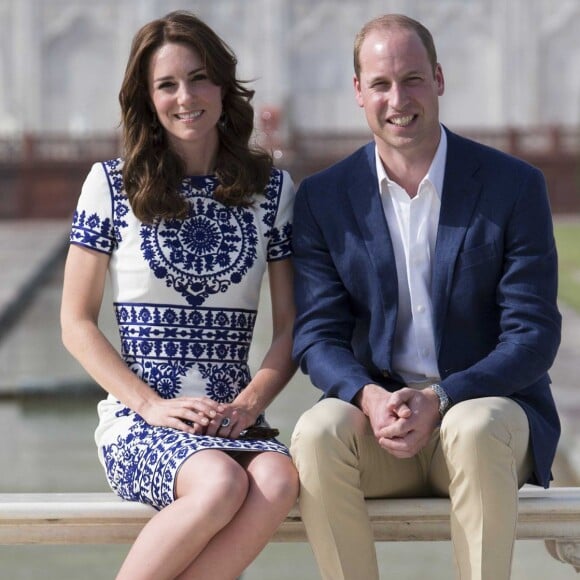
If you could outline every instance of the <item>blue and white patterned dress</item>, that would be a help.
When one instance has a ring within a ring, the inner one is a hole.
[[[291,255],[291,227],[294,187],[288,173],[273,168],[265,194],[255,195],[252,207],[228,207],[214,200],[213,192],[217,183],[213,176],[185,178],[182,184],[182,193],[190,207],[189,217],[183,220],[167,219],[146,226],[136,218],[124,193],[121,173],[122,159],[94,164],[85,181],[74,217],[70,239],[72,243],[110,255],[109,271],[123,358],[129,367],[164,398],[187,396],[207,396],[217,401],[230,402],[249,382],[248,354],[256,318],[260,289],[267,262],[287,258]],[[94,435],[111,489],[125,499],[147,503],[159,509],[172,502],[176,474],[184,460],[200,449],[219,449],[231,451],[273,451],[288,454],[287,448],[276,440],[231,440],[217,437],[195,436],[175,429],[150,426],[138,415],[110,395],[98,404],[99,424]],[[263,414],[256,424],[267,424]]]

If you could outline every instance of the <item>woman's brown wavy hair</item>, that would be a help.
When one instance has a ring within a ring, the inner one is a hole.
[[[226,205],[248,205],[253,194],[264,190],[268,182],[273,159],[267,152],[249,144],[254,128],[254,110],[250,104],[255,92],[243,86],[244,81],[236,79],[237,58],[229,46],[221,40],[215,32],[193,14],[185,11],[175,11],[142,27],[134,37],[119,97],[121,107],[124,165],[122,170],[125,190],[135,215],[144,222],[151,222],[158,218],[185,218],[189,207],[179,193],[180,184],[185,176],[185,163],[168,145],[164,130],[158,124],[149,93],[148,84],[149,63],[154,52],[166,43],[179,43],[190,47],[200,55],[210,80],[223,89],[223,123],[218,124],[219,144],[215,170],[219,183],[213,196]]]

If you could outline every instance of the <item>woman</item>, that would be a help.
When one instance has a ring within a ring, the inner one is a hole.
[[[248,145],[253,129],[252,93],[236,77],[236,59],[232,52],[210,28],[190,13],[175,12],[145,25],[134,38],[120,94],[125,158],[94,165],[85,181],[74,218],[65,273],[61,315],[63,343],[110,396],[98,404],[99,422],[95,437],[110,486],[124,499],[148,503],[160,510],[138,536],[119,572],[118,579],[228,579],[238,577],[265,545],[298,497],[297,477],[286,447],[274,438],[263,411],[295,373],[290,354],[293,311],[290,241],[293,186],[289,175],[272,167],[271,156]],[[247,361],[262,279],[267,264],[272,300],[273,340],[259,369],[251,379]],[[111,280],[123,354],[119,355],[97,326],[107,271]]]

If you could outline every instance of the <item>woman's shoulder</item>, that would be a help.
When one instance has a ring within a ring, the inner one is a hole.
[[[125,199],[122,175],[122,158],[116,158],[103,161],[98,161],[93,163],[83,183],[78,203],[78,207],[83,207],[87,210],[91,208],[97,210],[101,213],[109,213],[113,208],[117,204]]]
[[[278,197],[290,194],[294,191],[295,186],[292,178],[290,174],[287,170],[273,166],[271,169],[269,181],[265,192],[267,197]]]
[[[124,159],[120,157],[102,161],[96,164],[100,165],[107,174],[117,174],[121,175],[122,170],[124,165]]]
[[[93,162],[87,175],[87,180],[103,179],[109,176],[117,175],[121,176],[123,164],[123,160],[121,157],[112,159],[95,161]]]

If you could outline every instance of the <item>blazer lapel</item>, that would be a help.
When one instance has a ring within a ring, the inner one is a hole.
[[[466,153],[462,138],[448,131],[448,148],[431,287],[436,348],[438,353],[449,300],[455,263],[479,197],[481,185],[474,176],[478,167],[476,157]],[[346,186],[348,200],[375,270],[382,297],[394,329],[398,307],[398,284],[393,247],[378,187],[374,151],[375,144],[371,142],[363,149],[361,158],[357,158],[350,182]],[[392,309],[394,303],[397,307]]]
[[[356,167],[352,174],[352,178],[347,187],[347,194],[358,226],[377,275],[377,282],[381,290],[384,305],[398,304],[397,278],[394,252],[378,186],[375,161],[375,145],[372,141],[363,150],[363,158],[359,162],[365,166]]]
[[[478,167],[477,159],[465,153],[465,146],[460,143],[461,138],[448,131],[448,146],[444,180],[432,278],[431,293],[434,316],[434,326],[436,349],[439,353],[444,320],[446,316],[456,260],[480,194],[481,185],[474,175]]]

